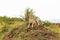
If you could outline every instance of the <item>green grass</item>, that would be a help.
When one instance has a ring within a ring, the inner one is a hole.
[[[7,17],[3,16],[5,17],[0,17],[0,40],[6,40],[3,38],[10,37],[7,35],[11,34],[10,35],[14,35],[12,38],[12,40],[49,40],[50,36],[51,36],[51,34],[54,39],[52,40],[60,40],[60,28],[59,27],[55,27],[52,25],[51,24],[53,23],[45,22],[41,21],[39,22],[41,26],[42,25],[44,28],[48,28],[46,29],[36,29],[32,28],[28,29],[28,21],[24,20],[26,19],[18,18],[11,18]],[[38,28],[38,25],[35,26]],[[45,25],[42,24],[43,22],[44,24]],[[51,33],[51,31],[52,31],[52,32]],[[11,32],[12,32],[13,33],[11,33]],[[55,38],[55,36],[56,36],[56,37]],[[48,39],[48,37],[49,37],[49,38]]]

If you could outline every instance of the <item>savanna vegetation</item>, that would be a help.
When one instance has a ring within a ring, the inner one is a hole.
[[[6,16],[0,16],[0,40],[60,40],[60,23],[52,23],[48,21],[44,21],[40,19],[34,15],[34,16],[36,19],[33,20],[39,21],[33,25],[33,27],[31,27],[31,24],[29,25],[29,13],[31,16],[32,14],[30,14],[30,13],[33,13],[33,10],[28,8],[28,9],[26,9],[24,18],[22,17],[22,18],[14,18],[12,17],[11,19],[10,17],[6,17]],[[30,26],[29,28],[28,26]],[[32,23],[33,24],[33,22]],[[37,20],[36,19],[37,19]],[[35,22],[35,21],[34,21]],[[38,25],[39,24],[39,25]]]

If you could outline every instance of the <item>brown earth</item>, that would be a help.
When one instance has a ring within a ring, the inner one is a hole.
[[[60,39],[60,35],[58,38],[58,34],[53,32],[53,31],[50,30],[41,25],[38,25],[38,26],[27,28],[22,32],[20,34],[19,31],[17,35],[22,38],[20,39],[22,40],[60,40],[59,37]],[[4,40],[13,40],[14,37],[16,33],[13,33],[18,30],[19,30],[19,28],[15,28],[13,32],[12,30],[9,35],[4,38]],[[25,38],[27,39],[23,39],[23,37]],[[24,34],[21,34],[22,33]]]

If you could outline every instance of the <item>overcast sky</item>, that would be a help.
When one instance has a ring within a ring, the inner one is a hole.
[[[0,0],[0,16],[4,16],[15,17],[19,17],[25,14],[24,13],[24,12],[26,8],[31,8],[36,12],[34,14],[40,18],[40,19],[45,20],[58,19],[60,19],[60,1],[58,0]]]

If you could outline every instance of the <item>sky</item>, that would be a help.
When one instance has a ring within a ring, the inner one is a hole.
[[[60,19],[60,0],[0,0],[0,16],[4,16],[13,17],[22,17],[24,15],[26,8],[30,8],[34,10],[36,12],[34,14],[40,18],[40,19],[45,20],[59,19]]]

